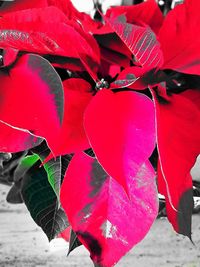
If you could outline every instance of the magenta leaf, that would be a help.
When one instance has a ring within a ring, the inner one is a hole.
[[[126,179],[130,194],[130,198],[128,198],[122,187],[111,177],[106,173],[96,159],[89,157],[83,153],[78,153],[73,158],[69,165],[61,190],[61,203],[68,217],[74,231],[81,242],[90,252],[92,260],[99,266],[110,267],[119,261],[121,257],[127,253],[132,247],[142,240],[149,230],[157,215],[158,204],[157,197],[157,192],[155,180],[155,173],[151,165],[148,160],[141,165],[136,172],[132,161],[126,161],[125,165],[126,171]]]
[[[109,175],[118,181],[123,186],[125,190],[128,190],[126,183],[126,172],[125,165],[128,160],[133,162],[136,174],[141,166],[150,156],[153,151],[155,143],[154,105],[152,101],[146,96],[139,93],[127,91],[114,93],[110,90],[103,89],[97,93],[88,106],[85,113],[85,127],[88,138],[96,156],[100,163]]]

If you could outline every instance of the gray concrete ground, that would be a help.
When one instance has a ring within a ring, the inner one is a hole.
[[[33,221],[23,205],[10,205],[5,202],[5,198],[8,187],[0,185],[0,267],[42,267],[62,267],[66,266],[75,267],[93,267],[87,252],[83,247],[79,248],[68,257],[66,257],[67,244],[58,251],[55,251],[50,247],[46,237]],[[156,221],[146,238],[130,252],[115,266],[120,267],[200,267],[200,215],[195,215],[193,218],[193,237],[196,247],[192,245],[188,239],[174,233],[166,219],[160,219]]]

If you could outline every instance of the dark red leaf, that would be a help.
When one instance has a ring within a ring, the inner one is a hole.
[[[112,50],[110,50],[104,47],[100,47],[101,57],[101,59],[107,63],[107,64],[112,65],[118,65],[125,68],[130,66],[130,59],[124,55],[119,53]]]
[[[112,7],[107,11],[106,16],[112,18],[122,15],[125,15],[128,23],[135,24],[141,23],[144,24],[149,25],[153,31],[157,34],[162,24],[164,19],[162,13],[159,8],[158,5],[155,0],[148,0],[140,4],[135,5],[125,6]]]
[[[196,0],[186,0],[183,4],[177,5],[173,10],[168,13],[162,26],[159,35],[159,39],[164,56],[164,62],[163,69],[172,69],[180,72],[199,75],[200,73],[200,37],[198,29],[199,29],[200,21],[199,11],[200,5],[200,1]]]
[[[85,113],[85,127],[88,138],[98,160],[109,175],[114,178],[127,190],[126,179],[126,170],[124,166],[127,161],[132,161],[134,165],[136,172],[152,153],[155,145],[155,137],[154,110],[153,103],[147,96],[134,92],[124,92],[114,93],[109,90],[103,89],[97,93],[97,94],[90,103]]]
[[[58,75],[48,61],[39,56],[30,54],[29,55],[25,55],[19,58],[12,68],[7,71],[4,69],[0,70],[0,77],[1,81],[0,96],[1,100],[0,107],[0,120],[7,123],[11,126],[27,130],[34,135],[42,137],[46,139],[53,152],[58,136],[60,133],[63,117],[63,90],[61,81]]]
[[[111,34],[96,35],[95,37],[99,45],[104,49],[108,49],[111,53],[114,52],[118,54],[118,56],[122,55],[128,58],[129,60],[129,66],[130,64],[130,60],[132,60],[132,56],[131,52],[119,37],[116,33],[109,33]],[[108,57],[112,57],[112,54],[108,54]],[[112,60],[112,59],[113,58],[109,59]],[[120,63],[121,62],[117,63],[120,64]]]
[[[163,62],[163,58],[162,53],[160,49],[160,45],[156,38],[156,37],[152,30],[147,26],[140,26],[132,24],[126,22],[126,18],[124,15],[113,19],[108,18],[104,16],[105,21],[114,29],[116,33],[126,45],[135,57],[135,61],[140,65],[149,69],[150,69],[162,66]]]
[[[171,95],[164,102],[160,102],[158,98],[154,92],[157,121],[158,148],[160,160],[160,167],[158,171],[158,183],[160,192],[165,195],[167,203],[168,218],[177,232],[189,236],[191,239],[191,220],[193,200],[192,193],[192,179],[190,173],[190,171],[193,166],[200,151],[200,138],[199,134],[200,126],[200,114],[199,105],[200,95],[199,91],[189,90],[183,93]]]
[[[142,240],[149,230],[157,215],[158,204],[157,197],[157,192],[155,180],[155,173],[152,167],[148,161],[144,162],[136,171],[132,161],[127,161],[123,163],[126,170],[126,180],[130,195],[129,199],[123,189],[116,181],[106,173],[97,160],[87,156],[83,153],[79,153],[74,156],[67,171],[61,190],[61,203],[65,210],[74,231],[79,239],[90,252],[92,260],[99,266],[110,267],[112,266],[135,245]]]
[[[80,58],[87,62],[96,68],[100,60],[96,42],[92,36],[88,33],[85,33],[78,24],[72,24],[67,18],[62,11],[55,7],[47,7],[42,9],[37,9],[25,10],[7,14],[2,18],[0,20],[0,46],[3,48],[14,48],[23,51],[32,52],[42,54],[54,55],[67,57]]]

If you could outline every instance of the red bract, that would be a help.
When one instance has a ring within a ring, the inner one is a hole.
[[[100,60],[99,57],[98,47],[93,37],[89,34],[83,31],[80,26],[69,21],[62,11],[55,7],[48,7],[41,9],[34,9],[24,10],[6,14],[0,20],[0,36],[2,36],[0,43],[0,47],[5,49],[8,48],[14,48],[20,51],[32,52],[44,55],[52,55],[75,58],[83,60],[88,64],[92,65],[94,69],[97,69]]]
[[[156,217],[157,211],[157,194],[154,178],[155,174],[149,162],[149,158],[154,150],[156,138],[159,155],[158,178],[159,191],[166,196],[168,217],[175,230],[191,238],[192,186],[190,171],[200,150],[200,140],[198,133],[200,122],[199,99],[199,91],[189,90],[174,95],[174,86],[179,88],[179,80],[168,74],[166,68],[191,74],[199,74],[199,55],[198,47],[199,41],[196,30],[199,19],[196,9],[199,4],[196,0],[187,0],[168,14],[164,21],[155,1],[151,0],[137,6],[112,8],[103,16],[104,22],[95,22],[88,15],[79,13],[69,1],[40,0],[35,9],[26,1],[11,4],[13,13],[4,14],[0,19],[0,45],[4,50],[4,67],[0,69],[1,86],[0,125],[1,130],[0,137],[8,136],[0,144],[2,151],[17,151],[30,148],[42,140],[38,136],[46,139],[52,152],[47,159],[68,153],[75,154],[66,172],[61,192],[61,201],[74,231],[82,243],[89,249],[93,260],[97,266],[109,267],[116,263],[124,254],[144,237]],[[58,67],[62,67],[73,72],[63,71],[63,84],[55,71],[47,61],[39,56],[27,54],[17,58],[18,50],[22,54],[32,52],[45,56]],[[82,151],[91,147],[96,158],[87,157]],[[145,95],[146,92],[153,95],[153,101]],[[61,160],[62,174],[68,165],[64,168]],[[180,77],[180,73],[175,73],[174,77]],[[132,90],[144,90],[139,93]],[[150,91],[145,90],[149,86]]]
[[[126,45],[133,55],[135,59],[135,63],[141,66],[146,67],[150,69],[162,66],[163,62],[162,53],[160,49],[160,45],[156,38],[155,34],[153,32],[149,27],[145,26],[140,26],[133,24],[127,23],[126,16],[121,16],[114,19],[108,18],[104,16],[105,21],[113,28],[116,33]]]
[[[148,0],[140,4],[129,6],[125,6],[113,7],[107,10],[106,16],[110,18],[114,18],[121,15],[125,15],[127,20],[127,23],[134,24],[149,25],[153,31],[157,34],[162,24],[164,19],[162,14],[155,0]]]
[[[125,68],[122,72],[119,73],[116,80],[112,83],[111,82],[111,87],[112,89],[119,88],[124,88],[126,87],[138,90],[146,89],[148,86],[148,82],[143,81],[142,77],[147,73],[147,70],[144,68],[142,68],[134,66],[135,67],[129,67]]]
[[[199,30],[200,18],[199,14],[200,2],[197,0],[187,0],[182,4],[177,6],[167,15],[161,28],[159,34],[159,38],[164,56],[164,62],[163,69],[172,69],[181,72],[191,74],[200,74],[200,52],[199,48],[200,44]]]
[[[61,80],[51,65],[44,59],[42,57],[30,54],[31,55],[25,55],[18,59],[11,69],[2,69],[0,72],[1,85],[0,92],[1,99],[0,112],[0,120],[8,124],[12,127],[17,127],[23,130],[27,130],[34,135],[44,137],[47,141],[52,151],[57,143],[57,139],[61,129],[63,114],[63,92]],[[30,138],[26,140],[31,143],[34,141]]]
[[[132,161],[136,173],[143,163],[150,157],[155,145],[154,109],[152,101],[144,95],[133,92],[121,92],[116,94],[105,89],[99,92],[98,92],[89,105],[85,113],[85,127],[88,138],[98,160],[108,174],[119,182],[124,188],[129,195],[126,179],[127,171],[124,167],[127,161]]]
[[[11,12],[21,10],[32,8],[39,8],[43,7],[47,5],[47,0],[36,0],[32,1],[26,0],[20,0],[16,1],[3,1],[3,3],[1,3],[0,10],[0,16],[1,16],[9,12]]]
[[[85,245],[90,252],[92,260],[99,266],[109,267],[113,265],[136,244],[143,239],[154,221],[156,217],[158,208],[157,195],[154,170],[147,160],[138,169],[133,167],[134,163],[131,159],[124,162],[125,175],[127,187],[130,194],[130,198],[128,198],[123,189],[115,180],[106,173],[96,159],[91,158],[82,153],[75,155],[71,161],[64,180],[61,191],[61,202],[67,214],[73,229],[76,233],[81,242]]]
[[[31,148],[38,145],[43,140],[34,136],[27,132],[20,131],[7,125],[4,123],[0,122],[0,151],[3,152],[13,152],[13,153],[30,149]]]
[[[191,190],[192,182],[189,172],[193,165],[199,152],[199,147],[200,141],[193,133],[192,123],[187,120],[187,114],[191,112],[194,107],[193,99],[191,98],[195,93],[191,90],[190,92],[190,105],[183,104],[188,100],[180,102],[178,96],[167,96],[165,89],[160,87],[155,98],[156,107],[158,148],[162,171],[158,173],[159,186],[162,192],[167,197],[168,215],[176,231],[189,236],[191,232],[192,194]],[[153,69],[158,67],[163,69],[168,68],[193,74],[198,74],[198,51],[196,55],[193,48],[198,47],[198,41],[194,40],[195,35],[194,28],[198,21],[197,13],[195,9],[197,5],[195,5],[196,1],[186,1],[184,5],[179,6],[168,15],[160,31],[159,37],[164,51],[164,64],[163,62],[161,49],[157,49],[158,53],[159,64],[157,65],[154,56],[150,66],[144,64],[144,62],[137,60],[144,67],[138,70],[136,67],[124,69],[115,82],[111,84],[112,88],[124,86],[135,89],[143,89],[149,85],[160,83],[159,71],[158,75]],[[129,26],[120,21],[118,16],[118,22],[113,20],[112,26],[129,48],[133,47],[132,52],[135,57],[139,56],[141,51],[148,51],[148,42],[144,42],[148,39],[148,34],[141,35],[141,39],[136,37],[135,45],[133,46],[134,42],[134,35],[130,35],[130,32],[134,32],[135,25]],[[183,129],[182,135],[176,137],[173,129]],[[185,35],[186,24],[189,18],[189,37]],[[199,121],[199,115],[196,109],[195,132]],[[190,206],[190,212],[186,210],[185,198],[187,198]],[[191,133],[191,139],[186,141],[185,132]],[[168,137],[173,138],[173,142],[178,144],[170,146],[171,139],[168,141]],[[146,61],[152,55],[149,53],[144,58]],[[183,160],[181,155],[184,155],[187,164],[183,164]],[[191,141],[196,150],[190,149]],[[153,46],[154,51],[160,46],[158,45]],[[171,78],[164,75],[163,80]],[[128,14],[129,7],[124,8]],[[176,116],[179,109],[180,117]],[[193,41],[189,43],[190,36]],[[138,59],[143,59],[141,55]],[[180,47],[178,39],[181,43]],[[184,51],[184,56],[181,52]],[[162,182],[164,177],[165,182]]]
[[[192,181],[190,171],[195,162],[200,150],[200,138],[198,129],[200,124],[200,113],[199,106],[195,105],[191,98],[192,96],[195,97],[195,102],[199,104],[200,94],[198,91],[188,90],[188,91],[179,95],[171,95],[162,105],[155,97],[157,120],[158,147],[160,158],[160,165],[158,173],[158,184],[160,192],[166,196],[167,200],[168,217],[177,232],[189,236],[191,239],[191,218],[193,203]]]
[[[92,97],[91,85],[83,79],[72,79],[67,80],[63,82],[64,90],[64,97],[65,103],[64,116],[62,128],[60,136],[57,141],[57,147],[53,154],[57,155],[71,153],[89,148],[90,146],[87,139],[83,125],[83,118],[85,110]]]

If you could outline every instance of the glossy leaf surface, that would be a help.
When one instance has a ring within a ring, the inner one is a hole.
[[[125,167],[127,161],[133,161],[135,173],[137,173],[142,164],[150,157],[155,145],[155,135],[154,112],[153,102],[147,96],[134,92],[122,92],[114,93],[109,90],[104,89],[99,91],[90,103],[85,113],[85,127],[88,138],[96,156],[100,163],[109,175],[118,181],[128,193],[128,188],[126,184],[126,173],[127,171]]]
[[[139,169],[135,172],[133,160],[127,161],[125,165],[127,172],[126,178],[128,187],[130,192],[130,198],[128,198],[122,187],[102,169],[101,165],[96,160],[82,153],[75,155],[71,161],[62,186],[61,193],[61,202],[68,216],[70,222],[74,231],[80,240],[90,252],[92,258],[95,264],[106,267],[112,266],[136,244],[144,238],[156,217],[158,205],[154,170],[148,161],[142,164]]]

